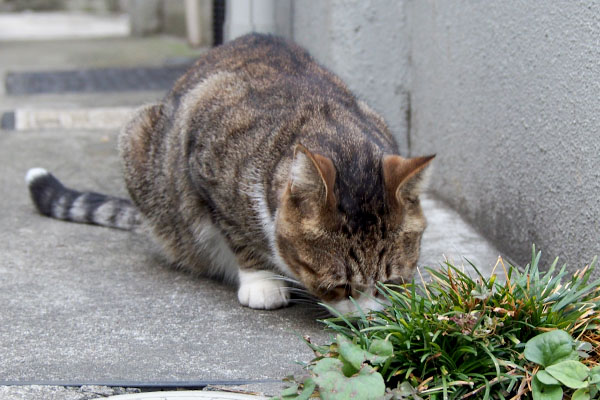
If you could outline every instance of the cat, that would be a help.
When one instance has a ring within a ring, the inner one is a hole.
[[[363,309],[380,309],[382,304],[377,297],[376,282],[410,281],[419,257],[421,237],[427,224],[418,199],[432,156],[404,159],[383,119],[362,101],[358,100],[338,77],[315,62],[307,52],[297,45],[272,35],[249,34],[206,52],[174,86],[162,102],[140,108],[119,134],[119,147],[125,182],[132,201],[90,192],[80,192],[64,187],[52,174],[41,168],[30,169],[26,177],[33,202],[41,214],[61,219],[126,229],[147,225],[171,261],[184,268],[238,283],[238,302],[254,309],[274,309],[288,305],[291,291],[289,281],[294,282],[314,297],[344,313],[355,310],[355,302]]]

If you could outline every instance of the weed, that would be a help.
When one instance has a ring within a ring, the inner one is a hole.
[[[317,356],[307,365],[307,376],[292,379],[293,385],[280,395],[280,399],[307,399],[313,397],[328,399],[519,399],[553,399],[562,397],[540,397],[541,392],[565,386],[565,394],[573,399],[589,399],[595,395],[595,386],[600,377],[598,371],[600,335],[597,327],[600,320],[600,280],[589,281],[596,259],[588,266],[569,276],[565,266],[557,270],[558,259],[544,272],[539,268],[540,254],[533,246],[531,262],[522,272],[499,259],[493,271],[501,267],[505,278],[500,283],[495,272],[487,279],[472,265],[478,276],[474,279],[447,261],[441,269],[425,268],[432,279],[428,282],[377,286],[387,305],[382,311],[345,316],[330,308],[335,317],[321,321],[335,336],[330,344],[321,347],[306,340]],[[557,370],[567,367],[566,361],[578,363],[567,366],[578,371],[578,375],[563,377]],[[536,348],[540,354],[557,356],[550,362],[534,356]],[[554,331],[554,342],[541,334]],[[571,358],[559,358],[561,349]],[[538,348],[541,342],[546,346],[543,351]]]

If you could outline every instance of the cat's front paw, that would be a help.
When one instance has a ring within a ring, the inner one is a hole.
[[[284,281],[278,279],[276,275],[268,271],[240,270],[239,275],[238,301],[243,305],[255,309],[274,309],[283,307],[287,305],[289,301],[289,290]]]

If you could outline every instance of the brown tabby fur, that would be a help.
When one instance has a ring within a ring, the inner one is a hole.
[[[226,254],[233,254],[241,271],[266,270],[298,280],[310,293],[332,304],[345,301],[349,295],[359,298],[362,293],[373,294],[375,281],[395,281],[411,278],[418,258],[421,236],[426,224],[418,199],[422,172],[433,157],[406,159],[398,156],[398,147],[382,118],[354,96],[340,79],[319,65],[300,47],[275,37],[251,34],[209,51],[177,83],[162,103],[146,107],[138,112],[121,134],[120,147],[128,189],[133,200],[172,259],[183,266],[209,274],[224,274],[236,280],[236,272],[227,272],[228,266],[214,267],[209,264],[226,263]],[[283,306],[286,302],[267,303],[258,309]],[[225,240],[226,246],[215,241]]]

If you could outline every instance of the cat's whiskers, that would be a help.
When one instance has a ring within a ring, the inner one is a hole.
[[[317,302],[321,301],[320,299],[305,291],[300,289],[291,288],[289,292],[298,295],[307,300],[309,300],[313,302]]]
[[[298,286],[302,287],[302,284],[297,280],[296,279],[281,275],[277,275],[279,276],[274,276],[269,278],[269,279],[276,280],[280,280],[291,283]]]
[[[297,287],[288,287],[288,290],[291,292],[298,293],[302,293],[307,295],[310,296],[314,297],[306,289]]]
[[[319,303],[321,300],[312,294],[302,287],[300,287],[300,283],[296,280],[282,275],[276,275],[261,279],[261,281],[279,281],[290,282],[295,284],[298,286],[287,286],[286,289],[289,293],[294,295],[289,301],[290,303],[301,304],[311,306],[307,308],[318,309],[322,309],[322,307]],[[280,289],[273,289],[273,293],[274,292]]]
[[[321,307],[317,302],[305,299],[299,298],[294,298],[290,300],[291,303],[304,304],[312,306],[316,306],[313,308],[319,308]]]

